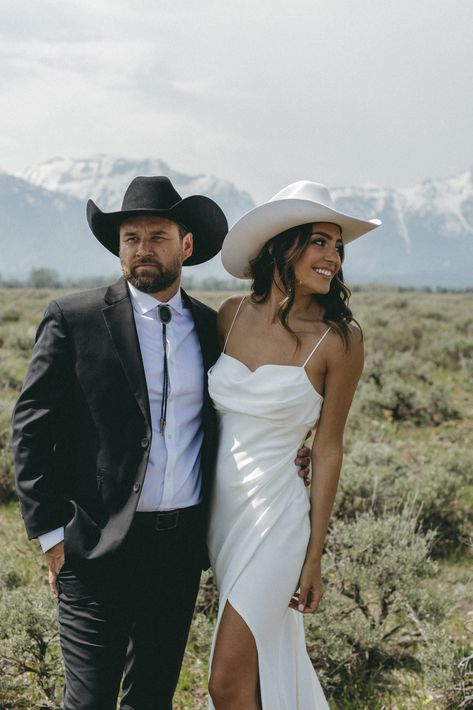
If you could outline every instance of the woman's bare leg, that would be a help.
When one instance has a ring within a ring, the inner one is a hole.
[[[262,706],[260,697],[257,647],[253,636],[247,624],[231,605],[227,602],[221,619],[215,646],[209,683],[209,692],[216,710],[261,710]]]

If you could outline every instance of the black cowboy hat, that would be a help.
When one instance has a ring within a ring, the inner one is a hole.
[[[100,210],[91,199],[87,204],[87,221],[94,235],[109,251],[119,256],[119,226],[125,220],[131,217],[149,215],[164,217],[184,225],[193,235],[193,254],[185,261],[185,265],[196,265],[209,260],[219,252],[228,229],[226,217],[220,207],[208,197],[197,195],[182,199],[167,177],[135,177],[125,192],[121,210],[117,212],[105,213]]]

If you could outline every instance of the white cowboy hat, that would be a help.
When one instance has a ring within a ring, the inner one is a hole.
[[[230,274],[238,278],[251,278],[250,263],[259,253],[264,244],[278,234],[292,227],[299,225],[317,222],[330,222],[340,226],[344,245],[381,225],[381,221],[377,219],[366,221],[341,213],[334,208],[332,198],[327,188],[322,184],[309,181],[298,181],[285,187],[267,202],[253,209],[240,218],[232,227],[224,240],[221,255],[223,265]]]

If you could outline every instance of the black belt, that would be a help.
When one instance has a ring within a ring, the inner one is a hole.
[[[192,524],[202,519],[202,505],[199,505],[178,509],[166,511],[140,512],[135,513],[133,523],[145,527],[161,531],[174,529]]]

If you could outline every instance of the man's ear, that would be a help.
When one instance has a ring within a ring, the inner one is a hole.
[[[187,259],[192,255],[193,251],[193,234],[190,232],[188,232],[184,235],[182,243],[183,257],[183,262]]]

